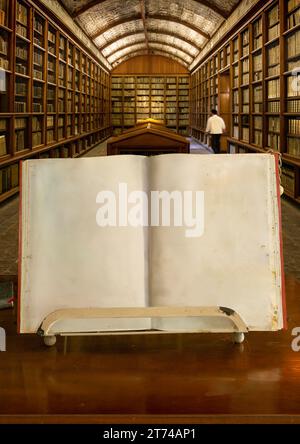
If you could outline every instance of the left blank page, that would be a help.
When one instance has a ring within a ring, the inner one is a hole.
[[[144,307],[148,305],[148,250],[146,229],[129,227],[98,227],[95,214],[101,205],[95,201],[98,193],[105,190],[113,191],[118,196],[119,183],[127,183],[128,192],[147,189],[147,159],[139,156],[122,156],[122,163],[119,156],[101,158],[27,161],[23,164],[22,181],[22,209],[21,270],[20,333],[32,333],[36,332],[44,318],[54,311],[67,308]],[[137,329],[145,329],[150,327],[150,319],[139,319],[118,323],[120,328]],[[115,322],[100,325],[96,321],[94,329],[102,328],[109,330],[115,330]]]

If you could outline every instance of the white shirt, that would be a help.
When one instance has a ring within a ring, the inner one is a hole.
[[[208,119],[207,125],[206,132],[212,134],[223,134],[224,130],[225,132],[226,126],[224,120],[219,116],[218,115],[214,115]]]

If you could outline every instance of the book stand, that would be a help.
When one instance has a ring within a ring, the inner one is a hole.
[[[231,309],[224,307],[146,307],[144,308],[107,308],[63,309],[50,313],[44,320],[38,330],[38,334],[44,338],[45,345],[52,346],[56,343],[56,336],[97,335],[144,334],[183,333],[233,333],[235,343],[242,343],[248,329],[245,323],[238,313]],[[220,318],[222,321],[218,328],[215,324],[210,328],[165,330],[154,329],[144,330],[132,330],[98,331],[93,330],[77,331],[62,331],[61,325],[65,320],[72,321],[98,319],[112,319],[117,318],[121,319],[146,318],[202,318],[206,320]]]

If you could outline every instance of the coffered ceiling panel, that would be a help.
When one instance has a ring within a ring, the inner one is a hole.
[[[107,60],[112,66],[141,52],[149,53],[159,53],[168,57],[176,58],[186,65],[190,65],[218,28],[229,15],[241,0],[107,0],[61,0],[67,10],[94,42]]]

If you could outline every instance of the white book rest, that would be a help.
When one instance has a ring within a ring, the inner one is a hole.
[[[218,333],[234,333],[234,342],[241,343],[244,339],[244,335],[248,330],[247,326],[238,314],[229,308],[220,307],[149,307],[147,308],[113,308],[103,309],[96,308],[84,309],[71,309],[59,310],[48,315],[42,323],[38,331],[39,335],[43,336],[46,345],[54,345],[56,341],[56,335],[69,336],[89,334],[87,335],[101,335],[128,334],[132,333],[139,334],[187,333],[201,333],[205,332]],[[151,318],[153,326],[158,327],[147,330],[139,330],[137,325],[137,329],[132,328],[134,325],[134,320],[141,318]],[[169,324],[169,330],[159,330],[159,321],[162,319]],[[117,320],[116,327],[120,326],[120,319],[124,325],[122,330],[111,330],[113,324],[112,320]],[[180,327],[180,319],[185,320],[185,327],[188,322],[189,328]],[[129,321],[127,326],[131,330],[126,330],[126,320]]]

